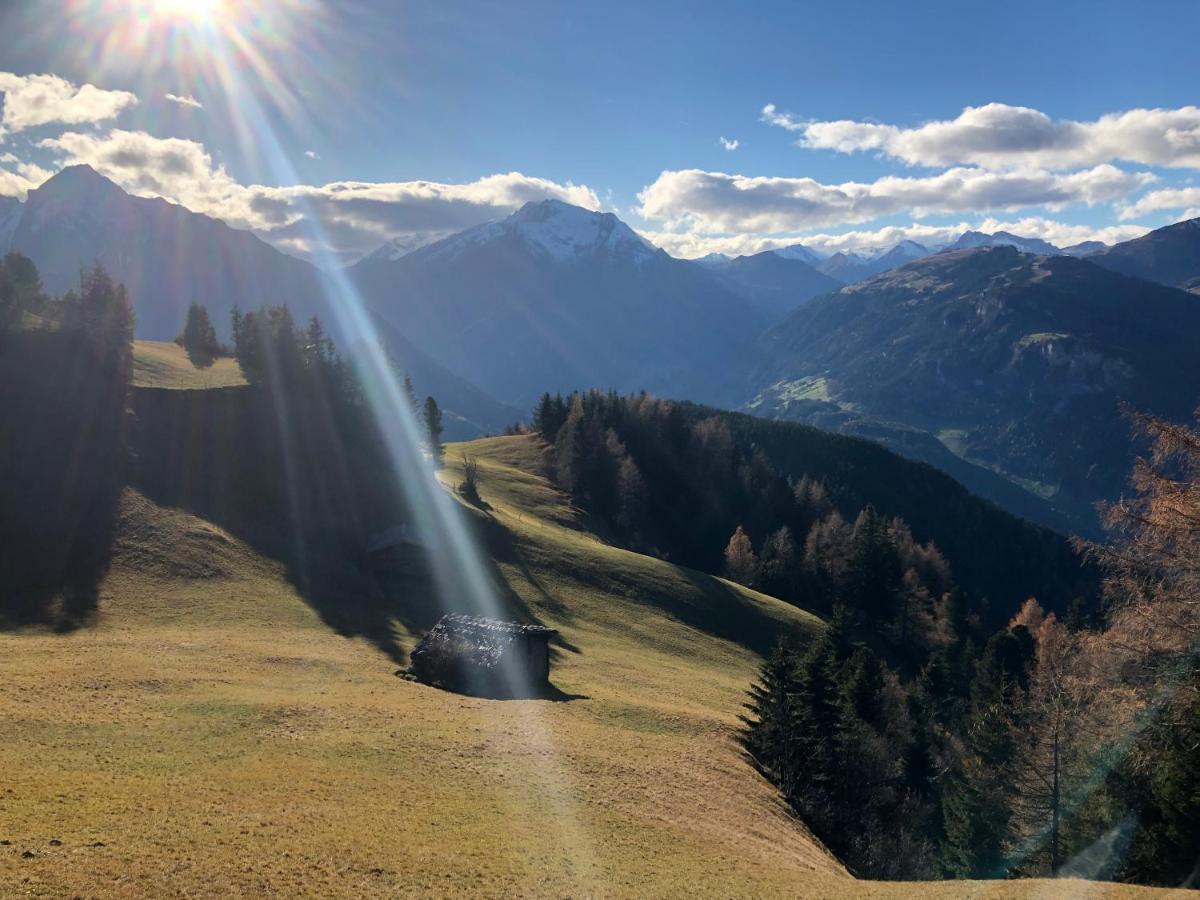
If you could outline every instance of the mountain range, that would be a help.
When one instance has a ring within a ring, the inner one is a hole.
[[[675,396],[709,397],[743,355],[750,341],[767,325],[768,317],[709,271],[653,247],[611,213],[597,213],[549,200],[528,204],[505,220],[481,225],[396,259],[369,257],[346,271],[374,313],[471,382],[485,386],[501,401],[530,408],[542,392],[602,386],[624,391],[643,389]]]
[[[968,232],[940,252],[910,240],[878,253],[822,255],[802,245],[736,258],[676,259],[648,243],[615,216],[548,201],[530,203],[508,217],[417,247],[393,242],[335,276],[282,253],[253,235],[165,201],[132,196],[86,167],[66,168],[20,202],[0,200],[0,250],[9,246],[32,257],[52,293],[75,285],[80,267],[97,260],[130,288],[140,338],[169,340],[179,331],[189,302],[206,303],[223,336],[231,307],[287,302],[298,317],[319,314],[351,357],[363,340],[380,341],[423,394],[434,394],[447,411],[448,433],[459,438],[496,430],[527,413],[541,392],[598,387],[698,400],[864,436],[943,469],[978,493],[1045,525],[1086,532],[1095,528],[1094,502],[1120,494],[1133,448],[1119,405],[1124,403],[1174,418],[1188,417],[1200,396],[1200,371],[1192,346],[1200,321],[1194,293],[1200,278],[1200,220],[1179,223],[1111,248],[1092,242],[1061,250],[1035,238]],[[347,324],[346,303],[361,303],[370,326],[364,334]]]
[[[26,202],[0,206],[0,238],[8,215],[12,237],[0,247],[16,250],[35,260],[47,291],[57,295],[77,286],[81,267],[99,262],[128,289],[135,313],[137,337],[150,340],[172,340],[180,332],[189,303],[205,304],[220,336],[229,337],[230,311],[237,305],[244,310],[286,302],[300,321],[317,314],[344,347],[376,336],[351,333],[335,299],[343,293],[319,270],[268,245],[253,234],[163,200],[133,197],[86,165],[66,168],[29,194]],[[522,414],[458,377],[403,337],[388,333],[384,343],[398,366],[409,372],[420,394],[435,394],[446,408],[447,436],[456,439],[499,430]]]

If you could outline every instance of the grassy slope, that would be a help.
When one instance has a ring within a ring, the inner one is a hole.
[[[563,651],[552,676],[560,690],[587,698],[561,703],[469,699],[396,679],[391,661],[368,642],[337,637],[286,583],[281,568],[204,521],[127,494],[114,561],[96,627],[67,635],[0,634],[0,895],[387,894],[645,894],[909,896],[912,886],[854,883],[785,812],[769,787],[741,760],[733,740],[737,713],[758,659],[741,645],[685,626],[684,619],[746,640],[779,624],[810,632],[818,623],[775,600],[597,542],[547,483],[533,474],[535,447],[525,438],[506,438],[470,444],[482,467],[482,492],[513,541],[500,571],[536,615],[557,627],[578,652]],[[1041,894],[1047,885],[924,885],[921,892],[940,896]],[[714,602],[735,607],[734,616],[714,612]]]
[[[222,358],[215,361],[211,367],[200,369],[193,365],[182,348],[172,342],[136,341],[134,347],[134,368],[133,379],[135,387],[185,389],[201,389],[239,386],[247,383],[236,360],[229,358]]]

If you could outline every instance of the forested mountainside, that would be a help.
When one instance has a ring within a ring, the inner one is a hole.
[[[560,485],[630,545],[706,571],[722,572],[731,535],[741,530],[757,549],[784,528],[799,551],[811,544],[816,554],[830,537],[828,515],[836,513],[838,522],[853,522],[868,505],[884,520],[903,519],[917,544],[932,542],[949,561],[974,613],[990,627],[1006,621],[1025,598],[1033,596],[1062,614],[1076,598],[1095,596],[1097,583],[1063,536],[1026,522],[973,495],[949,477],[927,465],[905,459],[873,443],[792,423],[778,422],[640,395],[624,397],[593,392],[566,398],[545,396],[536,410],[534,428],[555,445],[550,463]],[[806,578],[799,555],[796,568],[774,590],[806,608],[828,611],[835,601],[822,577]]]
[[[1200,308],[1193,295],[1108,271],[1088,261],[1065,256],[1037,257],[1002,248],[940,253],[809,303],[764,337],[750,389],[755,395],[749,406],[759,415],[818,420],[832,409],[885,424],[896,423],[926,432],[963,459],[996,471],[1086,522],[1097,500],[1115,498],[1126,483],[1134,452],[1122,403],[1176,419],[1188,416],[1200,394],[1200,359],[1194,354],[1192,337],[1200,326]]]

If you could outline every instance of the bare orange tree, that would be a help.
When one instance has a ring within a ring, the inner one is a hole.
[[[1200,642],[1200,429],[1131,412],[1138,432],[1150,440],[1150,453],[1136,463],[1131,482],[1136,494],[1105,509],[1105,524],[1112,538],[1108,545],[1083,544],[1084,551],[1101,565],[1106,575],[1106,593],[1111,604],[1109,637],[1113,646],[1128,652],[1136,666],[1126,674],[1144,679],[1144,685],[1160,681],[1171,672],[1186,667]],[[1182,683],[1173,686],[1192,690]]]

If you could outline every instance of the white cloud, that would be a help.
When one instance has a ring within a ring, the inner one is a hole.
[[[1120,218],[1124,220],[1137,217],[1149,213],[1165,210],[1178,210],[1200,205],[1200,187],[1184,187],[1157,190],[1149,192],[1133,203],[1122,207],[1120,211]],[[1183,218],[1194,217],[1185,214]]]
[[[14,196],[23,201],[29,191],[35,188],[52,175],[52,173],[32,163],[23,162],[11,153],[0,154],[0,196]]]
[[[1017,168],[1067,169],[1122,160],[1139,164],[1200,169],[1200,107],[1137,109],[1105,115],[1094,121],[1055,120],[1043,112],[1029,108],[990,102],[984,106],[968,107],[955,119],[929,122],[913,128],[853,120],[803,121],[768,104],[762,111],[762,120],[800,135],[798,145],[812,149],[826,149],[844,153],[871,150],[911,165],[934,166],[969,164],[998,169]]]
[[[461,185],[419,181],[391,183],[335,182],[320,186],[300,185],[281,187],[240,184],[215,162],[201,144],[190,140],[157,138],[145,133],[118,130],[102,135],[71,132],[39,142],[40,147],[58,152],[66,164],[85,163],[137,195],[164,197],[237,226],[253,229],[268,240],[290,248],[311,248],[315,239],[314,224],[333,255],[348,259],[375,248],[388,239],[434,231],[455,231],[506,215],[530,200],[553,198],[597,210],[601,205],[596,193],[587,186],[559,183],[514,172],[488,176]]]
[[[974,230],[989,233],[1004,231],[1021,236],[1042,239],[1062,248],[1089,240],[1098,240],[1111,244],[1141,236],[1151,229],[1141,225],[1130,225],[1095,227],[1064,223],[1040,217],[1028,217],[1017,220],[1004,220],[993,218],[936,226],[917,223],[900,226],[887,226],[872,230],[854,230],[836,234],[823,233],[717,235],[689,232],[641,231],[643,236],[672,255],[683,258],[697,258],[712,252],[724,253],[732,256],[752,254],[799,244],[830,254],[840,251],[871,251],[889,248],[904,240],[912,240],[930,247],[949,244],[965,231]]]
[[[666,230],[717,233],[758,233],[791,232],[836,225],[855,224],[905,212],[918,219],[935,214],[1018,210],[1037,206],[1055,211],[1080,202],[1089,205],[1121,198],[1154,180],[1148,173],[1128,173],[1107,164],[1090,169],[1061,174],[1035,170],[997,173],[971,168],[955,168],[930,177],[884,177],[870,183],[825,184],[810,178],[754,177],[696,170],[665,171],[639,194],[641,216],[666,223]]]
[[[197,109],[203,109],[203,105],[197,100],[189,95],[178,95],[170,93],[165,93],[164,99],[177,104]]]
[[[720,145],[727,151],[735,151],[739,146],[740,142],[736,139],[728,139],[723,136],[719,138]]]
[[[321,158],[319,154],[312,150],[304,150],[304,156],[311,160],[318,160]]]
[[[95,123],[113,118],[126,108],[138,102],[136,96],[129,92],[104,90],[90,84],[79,86],[55,75],[37,75],[21,76],[7,72],[0,72],[0,91],[3,95],[3,113],[0,117],[0,139],[7,132],[16,132],[52,123],[69,124]]]

